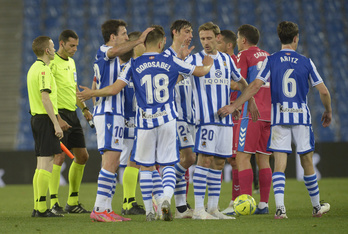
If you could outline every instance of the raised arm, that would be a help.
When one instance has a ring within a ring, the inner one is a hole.
[[[131,50],[132,49],[136,46],[140,44],[144,43],[145,40],[148,33],[154,29],[150,27],[145,30],[137,40],[133,41],[128,41],[117,46],[112,47],[112,48],[107,51],[107,57],[111,59],[124,54]]]

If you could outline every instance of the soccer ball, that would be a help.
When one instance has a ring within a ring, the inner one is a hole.
[[[256,203],[253,197],[247,194],[243,194],[239,196],[234,200],[233,205],[234,211],[235,211],[237,215],[251,215],[255,212],[256,208]]]

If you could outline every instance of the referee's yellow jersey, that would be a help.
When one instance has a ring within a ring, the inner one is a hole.
[[[54,112],[57,116],[58,112],[57,99],[57,88],[55,80],[53,75],[49,67],[43,61],[38,59],[30,68],[27,75],[27,85],[29,101],[31,113],[32,115],[41,114],[47,114],[47,112],[43,105],[42,100],[41,92],[48,92],[50,99],[52,103]]]
[[[56,81],[58,92],[57,90],[57,95],[58,109],[66,109],[71,111],[75,111],[77,107],[76,104],[76,94],[77,78],[75,62],[72,58],[64,59],[56,53],[54,58],[49,65],[54,76]]]

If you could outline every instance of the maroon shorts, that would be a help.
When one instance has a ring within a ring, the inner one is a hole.
[[[268,155],[272,154],[267,150],[267,144],[269,139],[270,133],[270,128],[271,122],[261,121],[254,122],[250,119],[242,119],[239,121],[238,130],[236,136],[238,136],[238,151],[247,153],[251,154],[255,154],[256,152]]]

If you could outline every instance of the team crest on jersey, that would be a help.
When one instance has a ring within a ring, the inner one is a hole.
[[[226,61],[223,61],[225,68],[227,66]]]
[[[116,145],[119,145],[119,139],[116,139],[115,142]]]
[[[156,57],[153,56],[150,56],[149,59],[152,60]]]
[[[222,75],[222,71],[219,69],[218,68],[215,72],[215,77],[220,78]]]
[[[206,141],[203,141],[202,143],[202,147],[206,148]]]
[[[189,142],[188,141],[187,137],[183,137],[183,141],[185,142]]]

